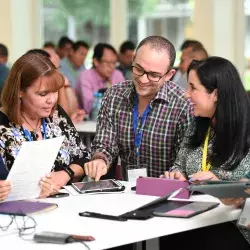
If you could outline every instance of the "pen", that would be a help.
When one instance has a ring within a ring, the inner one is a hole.
[[[119,216],[116,216],[104,214],[92,212],[84,211],[86,212],[83,212],[79,213],[80,216],[89,217],[101,219],[113,220],[120,221],[127,221],[127,219]]]

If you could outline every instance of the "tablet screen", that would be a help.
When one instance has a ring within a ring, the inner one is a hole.
[[[81,191],[94,190],[103,189],[101,190],[106,189],[115,188],[119,187],[116,183],[111,180],[100,180],[102,181],[93,182],[84,182],[74,183],[75,187],[79,189]]]

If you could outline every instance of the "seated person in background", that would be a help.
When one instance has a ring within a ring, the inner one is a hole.
[[[59,105],[63,107],[66,112],[70,117],[73,123],[77,123],[83,121],[85,115],[85,111],[83,109],[79,109],[78,99],[77,99],[75,91],[71,86],[67,77],[63,76],[65,77],[65,82],[63,87],[59,90],[58,103]],[[46,52],[48,52],[50,59],[57,69],[58,68],[60,67],[60,61],[58,56],[55,52],[54,50],[49,49],[45,49]]]
[[[132,62],[133,56],[135,49],[136,48],[134,43],[130,41],[125,41],[125,43],[124,41],[120,47],[119,52],[118,58],[119,64],[120,65],[116,68],[119,70],[123,73],[124,78],[127,80],[132,80]]]
[[[209,180],[239,180],[245,177],[249,173],[250,169],[250,104],[249,99],[241,81],[239,74],[233,64],[224,58],[216,57],[211,57],[203,61],[193,61],[189,67],[187,72],[188,76],[188,88],[185,96],[190,99],[194,106],[194,113],[195,117],[187,132],[171,172],[165,172],[165,176],[172,179],[185,180],[189,179],[194,182]],[[224,223],[221,230],[224,230],[221,235],[215,235],[216,226],[201,229],[201,236],[193,235],[189,235],[190,242],[196,242],[194,249],[199,249],[202,243],[202,249],[227,249],[221,246],[239,246],[236,248],[228,248],[231,249],[249,249],[249,238],[246,232],[242,229],[240,229],[242,236],[238,229],[231,223]],[[207,235],[210,235],[212,240],[206,240]],[[184,239],[178,238],[179,242],[186,242]],[[235,233],[228,237],[228,231]],[[181,249],[183,245],[178,245]],[[209,232],[210,228],[214,229]]]
[[[62,59],[68,56],[70,53],[72,49],[73,45],[73,41],[66,36],[62,36],[64,37],[61,37],[58,43],[58,47],[56,48],[56,52],[60,58],[61,59]]]
[[[40,197],[45,197],[58,191],[64,185],[74,180],[80,180],[84,173],[83,168],[85,163],[89,161],[90,157],[83,144],[75,128],[70,119],[61,107],[57,105],[58,95],[58,90],[64,85],[64,78],[57,70],[48,57],[39,54],[27,53],[18,59],[14,64],[11,70],[1,97],[2,105],[0,113],[0,156],[3,160],[5,167],[7,171],[6,176],[11,168],[16,157],[24,141],[43,140],[65,135],[65,139],[60,149],[51,172],[48,176],[42,178],[41,185],[42,190]],[[6,198],[6,194],[9,190],[9,184],[5,181],[0,181],[0,199]]]
[[[43,48],[44,49],[51,49],[55,51],[55,44],[53,42],[47,41],[49,42],[45,42]]]
[[[69,79],[70,84],[73,89],[76,85],[76,81],[80,72],[85,69],[84,62],[87,55],[89,49],[89,45],[86,42],[82,41],[77,41],[77,42],[73,44],[72,49],[68,56],[62,59],[60,63],[60,71],[63,75]]]
[[[67,78],[63,77],[65,78],[64,86],[58,90],[58,103],[70,117],[73,123],[77,123],[81,121],[83,121],[85,114],[84,110],[79,109],[78,101],[75,92],[71,87]],[[43,49],[45,50],[37,49],[32,49],[27,52],[27,53],[31,53],[40,54],[45,56],[49,58],[58,70],[60,61],[58,56],[53,49]]]
[[[8,51],[7,47],[3,44],[0,44],[0,94],[2,90],[5,82],[9,73],[9,69],[6,65],[8,60]]]
[[[133,71],[133,81],[127,81],[113,86],[106,91],[103,98],[102,105],[98,118],[96,135],[92,144],[92,156],[93,162],[85,164],[85,173],[97,180],[102,176],[106,174],[110,166],[118,156],[121,158],[121,166],[124,174],[128,165],[146,165],[148,176],[157,177],[163,172],[172,166],[192,114],[192,107],[189,101],[185,100],[184,95],[184,91],[174,83],[168,81],[176,71],[172,69],[175,58],[175,49],[171,42],[163,37],[157,36],[149,36],[140,42],[136,50],[133,60],[132,73]]]
[[[181,87],[185,90],[187,89],[187,77],[186,73],[189,66],[193,59],[194,60],[202,60],[207,59],[208,55],[202,44],[198,41],[194,40],[185,40],[181,47],[181,52],[182,52],[179,65],[175,75],[174,76],[171,80]]]
[[[94,96],[94,92],[96,92],[101,89],[108,88],[112,85],[124,81],[124,77],[120,71],[115,69],[117,61],[117,54],[115,50],[111,45],[104,43],[100,43],[95,46],[94,50],[93,59],[93,68],[81,72],[78,78],[76,88],[78,98],[82,108],[90,115],[92,109]]]

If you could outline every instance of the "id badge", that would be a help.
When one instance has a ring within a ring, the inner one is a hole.
[[[239,218],[237,223],[238,225],[239,226],[245,228],[250,228],[250,198],[247,198],[245,202],[245,204],[241,214]]]
[[[136,185],[136,182],[137,178],[142,177],[147,177],[147,169],[146,165],[128,165],[126,168],[126,173],[127,181],[129,181],[132,185]]]

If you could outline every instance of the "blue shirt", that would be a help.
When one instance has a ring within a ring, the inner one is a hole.
[[[85,70],[85,66],[83,65],[79,68],[74,67],[72,64],[68,59],[69,58],[65,58],[61,60],[60,65],[60,72],[66,77],[67,77],[70,83],[72,88],[75,88],[76,84],[76,81],[80,72],[83,70]]]
[[[9,69],[3,64],[0,64],[0,91],[1,91],[5,82],[5,80],[6,80],[9,73]]]

